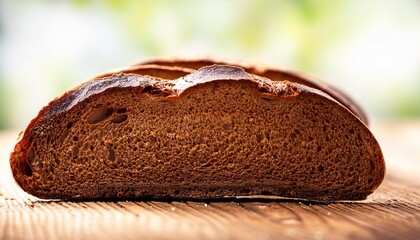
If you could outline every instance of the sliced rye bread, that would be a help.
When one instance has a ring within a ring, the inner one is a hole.
[[[243,69],[229,66],[206,67],[173,81],[164,81],[150,77],[124,73],[91,80],[57,98],[41,110],[37,117],[31,121],[11,154],[10,163],[15,180],[25,191],[39,198],[52,199],[129,199],[133,198],[204,199],[231,196],[270,195],[324,201],[349,200],[363,200],[382,183],[385,171],[384,159],[377,141],[363,122],[345,107],[323,92],[297,83],[272,81],[268,79],[246,73]]]
[[[254,65],[245,63],[241,63],[230,61],[205,58],[188,59],[182,58],[155,58],[157,59],[148,60],[136,63],[132,66],[150,65],[150,64],[175,67],[181,67],[184,69],[198,69],[202,67],[218,64],[219,65],[228,65],[237,66],[243,68],[246,72],[268,78],[274,81],[282,81],[286,80],[291,82],[295,82],[301,84],[320,90],[326,93],[348,108],[368,126],[368,119],[362,108],[343,92],[335,87],[320,80],[318,80],[300,73],[295,72],[271,67]]]

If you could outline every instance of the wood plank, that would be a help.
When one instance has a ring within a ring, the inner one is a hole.
[[[360,238],[379,239],[420,239],[420,183],[413,172],[408,172],[405,167],[393,167],[408,162],[417,174],[420,151],[416,146],[403,156],[418,157],[417,161],[412,159],[387,159],[388,173],[381,187],[365,201],[327,204],[283,199],[273,199],[247,198],[225,201],[214,201],[210,202],[196,201],[172,202],[149,201],[83,202],[43,201],[28,195],[18,188],[12,178],[8,164],[8,153],[13,146],[16,133],[0,133],[0,239],[137,239],[141,238],[176,239],[276,239],[280,238],[301,239],[356,239]],[[407,132],[395,130],[395,124],[377,125],[376,130],[383,141],[384,152],[391,156],[400,156],[399,149],[407,151],[406,146],[400,147],[395,141],[401,141],[397,134]],[[398,124],[400,128],[420,131],[420,123]],[[420,139],[420,133],[413,135],[416,140]],[[386,134],[392,132],[392,136]]]

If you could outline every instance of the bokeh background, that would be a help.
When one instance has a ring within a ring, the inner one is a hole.
[[[82,0],[65,1],[53,0],[0,0],[0,129],[21,129],[53,98],[68,88],[99,73],[126,65],[145,58],[163,56],[212,56],[266,64],[305,72],[338,86],[359,102],[373,119],[403,119],[420,117],[420,0],[349,0],[345,1],[277,0],[270,1],[244,0],[215,0],[211,1],[183,0],[154,1]]]

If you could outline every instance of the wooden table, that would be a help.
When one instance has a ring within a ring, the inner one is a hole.
[[[0,239],[166,239],[270,239],[274,238],[311,239],[420,239],[420,181],[417,175],[420,171],[420,122],[388,122],[374,125],[373,131],[381,143],[387,163],[387,175],[381,187],[365,201],[324,204],[292,200],[249,199],[209,202],[169,202],[147,201],[93,202],[55,202],[41,201],[22,192],[12,180],[8,163],[8,155],[16,139],[16,132],[0,132]]]

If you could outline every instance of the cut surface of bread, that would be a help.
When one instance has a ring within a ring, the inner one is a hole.
[[[207,58],[186,59],[184,58],[158,58],[156,59],[148,60],[136,63],[134,66],[148,65],[151,64],[163,66],[178,67],[185,69],[198,69],[205,66],[209,66],[217,64],[237,66],[243,68],[247,72],[268,78],[274,81],[282,81],[286,80],[291,82],[295,82],[301,84],[323,91],[345,106],[361,119],[364,123],[368,125],[368,119],[362,108],[343,92],[335,87],[322,81],[314,79],[310,77],[300,73],[270,67],[260,66],[244,63]]]
[[[42,109],[39,114],[29,125],[11,155],[10,161],[15,180],[25,191],[39,198],[54,199],[126,199],[137,198],[190,199],[204,199],[233,196],[267,195],[325,201],[364,199],[378,187],[383,180],[385,167],[380,147],[372,134],[363,122],[345,107],[321,91],[291,82],[278,82],[246,73],[243,69],[229,66],[206,67],[173,81],[163,81],[150,77],[131,74],[118,74],[89,81],[66,93]]]

